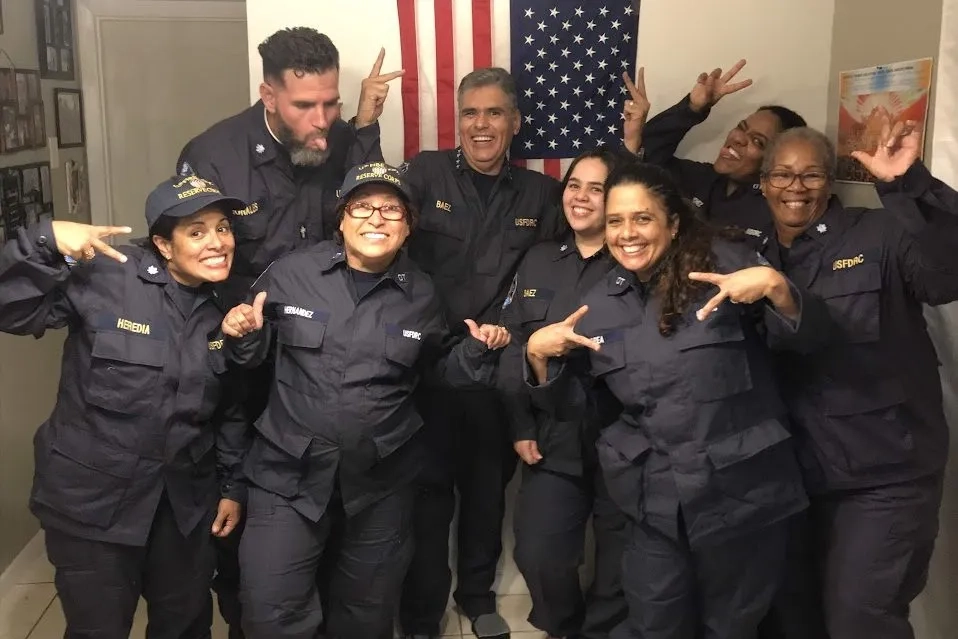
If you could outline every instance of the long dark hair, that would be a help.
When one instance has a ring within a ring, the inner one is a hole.
[[[560,212],[555,239],[559,241],[565,238],[572,232],[562,206],[562,199],[567,185],[578,163],[583,160],[592,158],[600,160],[606,167],[609,175],[620,165],[634,160],[634,156],[628,155],[624,151],[600,145],[593,149],[584,152],[575,158],[569,166],[561,182],[558,197],[558,207]]]
[[[618,166],[608,177],[605,184],[605,195],[606,201],[613,188],[635,185],[642,186],[654,197],[658,199],[667,214],[670,225],[678,224],[677,234],[667,252],[661,257],[650,282],[655,294],[661,301],[661,315],[659,321],[659,333],[667,337],[675,332],[682,317],[711,285],[707,283],[695,282],[688,278],[689,272],[709,272],[713,270],[712,242],[718,233],[703,221],[699,219],[683,197],[677,183],[665,169],[648,163],[631,162]]]

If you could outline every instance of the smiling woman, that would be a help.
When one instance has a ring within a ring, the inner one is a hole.
[[[70,636],[87,633],[127,637],[140,595],[147,599],[150,628],[167,637],[209,635],[213,545],[211,535],[227,537],[238,525],[246,490],[233,476],[247,447],[245,421],[236,400],[244,395],[226,366],[219,329],[223,314],[211,284],[227,279],[234,247],[226,212],[246,208],[245,202],[225,197],[209,183],[190,175],[162,182],[147,198],[146,218],[153,235],[147,246],[110,247],[107,237],[131,232],[129,228],[91,226],[63,221],[44,221],[20,232],[0,251],[0,331],[39,337],[47,330],[70,326],[64,346],[60,391],[52,414],[35,435],[36,471],[30,506],[44,528],[48,557],[56,569],[56,586]]]
[[[584,305],[564,320],[538,329],[528,339],[526,349],[533,403],[562,421],[588,414],[590,389],[603,384],[622,407],[619,416],[603,429],[595,447],[611,500],[633,521],[623,559],[622,579],[629,609],[629,618],[614,633],[656,639],[698,636],[707,628],[723,628],[715,637],[753,637],[782,576],[787,530],[783,522],[807,506],[799,469],[766,352],[769,347],[802,350],[820,346],[828,332],[828,315],[822,302],[807,298],[743,244],[724,241],[689,209],[671,175],[657,166],[628,163],[615,169],[606,180],[606,242],[617,265],[581,298]],[[571,350],[584,347],[588,361],[579,375],[569,364]],[[549,359],[562,357],[562,367],[548,367]]]
[[[250,487],[250,508],[239,552],[244,631],[255,637],[312,636],[324,619],[328,636],[379,637],[390,630],[402,580],[411,557],[411,513],[415,491],[412,483],[421,470],[422,422],[412,397],[424,377],[447,386],[489,386],[499,350],[510,341],[504,328],[465,320],[469,333],[462,339],[451,332],[432,282],[401,249],[417,218],[401,173],[381,162],[360,165],[348,172],[340,190],[338,242],[328,241],[277,259],[254,285],[252,304],[241,304],[229,312],[223,322],[228,357],[240,366],[257,367],[273,352],[276,375],[243,470]],[[334,566],[329,597],[320,600],[316,580],[321,562]],[[340,530],[330,540],[329,529]]]

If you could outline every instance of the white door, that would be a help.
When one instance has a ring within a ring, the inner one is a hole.
[[[144,205],[147,194],[160,182],[174,174],[178,152],[188,140],[212,124],[249,106],[249,87],[245,4],[239,1],[142,0],[78,0],[78,40],[88,148],[91,212],[92,223],[133,226],[135,236],[145,235]]]

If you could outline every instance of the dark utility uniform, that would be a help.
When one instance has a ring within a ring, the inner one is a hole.
[[[521,376],[523,347],[529,336],[541,327],[563,320],[576,309],[582,297],[611,270],[611,261],[605,248],[588,258],[582,258],[571,234],[563,242],[545,242],[532,248],[521,262],[503,314],[503,323],[513,336],[500,364],[499,385],[503,392],[514,441],[535,440],[543,458],[538,464],[522,466],[522,482],[516,506],[515,532],[516,538],[515,559],[532,595],[531,623],[554,637],[574,636],[591,639],[605,638],[612,629],[625,618],[627,610],[620,579],[620,566],[625,536],[626,519],[607,495],[595,453],[595,443],[601,427],[615,421],[622,407],[602,384],[591,390],[588,417],[578,422],[556,421],[550,413],[534,409]],[[581,589],[579,571],[583,558],[586,527],[591,514],[596,547],[594,580],[584,600]],[[569,358],[569,364],[584,374],[589,360],[582,351]]]
[[[229,308],[244,300],[251,284],[271,262],[295,249],[305,247],[332,237],[339,188],[347,171],[354,166],[369,161],[382,159],[378,123],[357,129],[351,124],[339,120],[331,125],[328,136],[330,155],[324,164],[318,167],[294,166],[285,147],[276,140],[267,128],[263,103],[259,101],[248,109],[215,125],[189,142],[181,152],[176,170],[182,175],[193,173],[216,184],[224,194],[250,204],[231,216],[236,246],[227,292]],[[231,637],[239,638],[240,611],[237,596],[239,581],[236,553],[242,529],[224,540],[218,540],[217,577],[214,585],[222,615],[231,626]],[[245,401],[250,422],[263,410],[271,380],[272,364],[269,360],[258,371],[249,371],[249,392]]]
[[[492,587],[501,551],[501,529],[505,508],[504,488],[515,471],[516,460],[500,398],[495,390],[419,392],[419,406],[426,424],[429,455],[421,476],[416,511],[416,551],[404,588],[400,615],[405,633],[437,634],[448,601],[451,578],[448,538],[455,505],[454,484],[461,498],[458,544],[456,600],[470,618],[496,611]],[[506,164],[498,176],[484,176],[470,169],[461,149],[421,153],[404,167],[404,180],[411,186],[413,201],[420,210],[419,224],[410,238],[409,256],[432,278],[448,311],[452,331],[463,330],[462,319],[471,318],[480,323],[496,323],[520,259],[535,242],[555,236],[557,222],[558,182],[544,175]]]
[[[451,385],[491,384],[498,355],[470,336],[446,354],[457,340],[450,335],[433,284],[404,253],[373,283],[365,275],[348,269],[342,247],[328,241],[276,261],[254,286],[254,292],[267,291],[267,327],[240,340],[228,340],[231,356],[244,365],[257,365],[272,343],[276,343],[276,373],[267,408],[256,424],[256,435],[244,467],[251,491],[247,525],[240,550],[244,632],[255,639],[280,637],[312,639],[323,620],[316,580],[323,554],[335,553],[330,577],[325,636],[332,638],[379,637],[390,630],[403,578],[411,556],[413,482],[422,463],[420,430],[423,425],[412,396],[422,374]]]
[[[237,300],[242,300],[249,286],[272,261],[294,250],[331,238],[336,223],[335,214],[339,188],[347,171],[358,164],[382,160],[379,123],[356,130],[352,124],[339,120],[331,125],[328,135],[330,154],[325,163],[318,167],[294,166],[285,147],[276,140],[266,126],[264,104],[259,101],[248,109],[215,125],[189,142],[181,152],[177,167],[179,175],[195,174],[216,184],[223,193],[249,203],[245,209],[233,212],[232,221],[236,242],[236,252],[230,278],[236,285]]]
[[[805,509],[807,501],[780,397],[773,381],[768,348],[812,348],[828,334],[828,318],[822,305],[792,289],[802,311],[797,324],[782,318],[768,304],[738,305],[725,302],[704,323],[695,319],[695,311],[713,295],[714,288],[699,295],[670,338],[659,334],[660,303],[632,273],[618,266],[582,300],[591,309],[576,328],[602,345],[598,352],[589,352],[589,376],[604,381],[624,407],[618,420],[603,430],[596,447],[611,497],[633,522],[623,561],[623,580],[630,616],[611,636],[650,639],[728,639],[751,636],[770,603],[784,567],[787,518]],[[553,410],[559,419],[574,417],[584,403],[583,384],[560,368],[557,380],[530,390],[533,400],[542,410]],[[758,264],[760,259],[743,245],[714,241],[715,271],[725,273]]]
[[[644,161],[663,166],[671,171],[685,194],[702,217],[718,227],[734,227],[744,231],[751,246],[758,250],[771,230],[772,224],[771,214],[762,192],[758,174],[747,182],[731,184],[729,178],[716,172],[712,164],[674,157],[678,146],[691,129],[702,122],[709,116],[710,109],[697,114],[691,108],[687,95],[681,102],[649,119],[642,132]],[[729,192],[730,186],[735,189]]]
[[[70,269],[56,248],[50,222],[20,232],[0,253],[0,331],[41,337],[47,329],[68,327],[56,406],[35,437],[35,474],[30,506],[46,532],[47,555],[56,569],[56,585],[67,622],[67,635],[126,639],[140,595],[148,600],[151,636],[173,639],[209,636],[211,613],[209,587],[213,566],[210,528],[221,496],[244,502],[245,491],[235,478],[245,447],[243,422],[234,402],[220,401],[226,391],[230,400],[237,391],[228,378],[220,325],[223,315],[216,294],[208,288],[186,289],[175,283],[153,253],[137,247],[122,247],[129,260],[123,264],[101,256]]]
[[[826,350],[811,355],[781,354],[778,368],[783,392],[800,435],[800,450],[812,501],[813,548],[822,566],[824,606],[830,639],[862,638],[897,639],[913,636],[907,617],[908,603],[923,589],[937,531],[941,486],[948,448],[948,427],[944,417],[937,355],[926,330],[922,304],[944,304],[958,299],[958,195],[916,162],[898,181],[877,185],[886,210],[844,208],[835,197],[822,217],[786,250],[772,237],[763,254],[800,286],[823,298],[840,330]]]

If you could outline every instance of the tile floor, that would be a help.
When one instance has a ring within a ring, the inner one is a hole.
[[[16,577],[16,583],[0,600],[0,639],[62,639],[65,628],[65,623],[53,583],[53,570],[44,556],[38,558]],[[537,631],[525,620],[532,604],[527,594],[504,595],[500,599],[500,612],[513,628],[512,636],[516,639],[540,639],[545,637],[544,633]],[[443,637],[475,637],[470,631],[469,622],[450,609],[444,621]],[[146,620],[145,607],[141,605],[137,612],[131,638],[141,639],[145,636]],[[213,639],[225,639],[227,635],[221,619],[216,615],[212,633]]]

